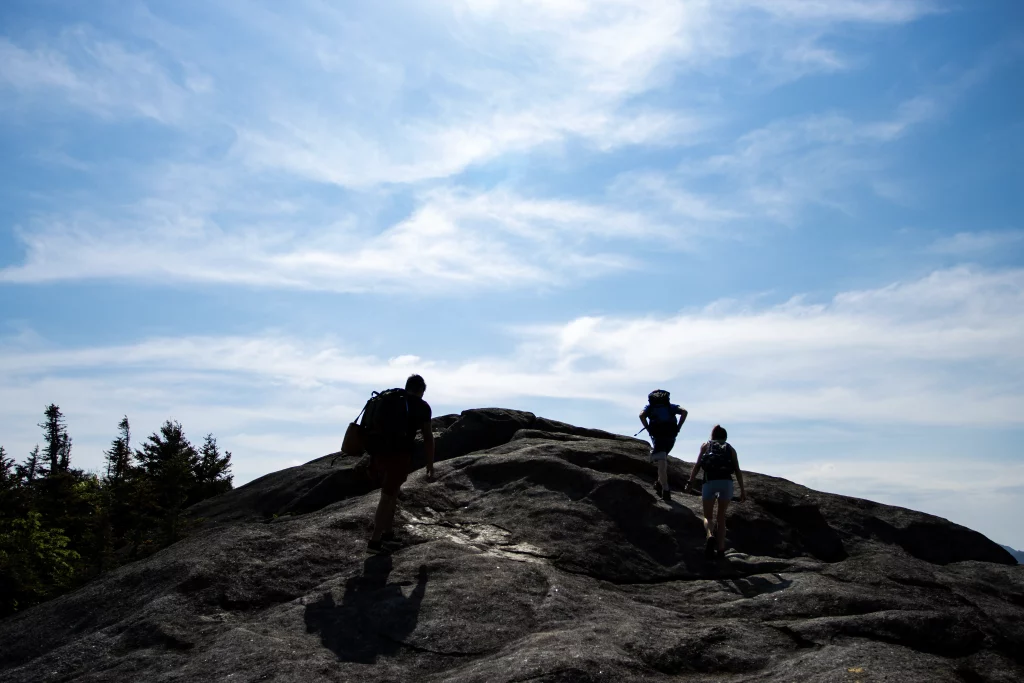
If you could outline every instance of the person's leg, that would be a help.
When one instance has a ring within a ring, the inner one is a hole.
[[[710,485],[705,482],[702,492],[703,513],[705,533],[705,542],[704,549],[705,557],[709,559],[713,556],[714,534],[714,516],[715,496]]]
[[[389,496],[388,504],[385,510],[384,530],[383,531],[384,534],[393,534],[394,530],[394,519],[397,506],[398,495],[394,496]]]
[[[733,483],[731,479],[725,481],[719,482],[719,506],[717,524],[718,548],[720,554],[724,554],[725,547],[726,527],[726,514],[733,495]]]
[[[393,536],[394,519],[397,506],[398,495],[401,487],[407,479],[408,473],[411,466],[411,455],[396,455],[391,458],[389,462],[387,476],[385,480],[385,488],[381,491],[387,493],[387,499],[383,514],[383,527],[380,533]]]
[[[386,529],[385,525],[390,523],[388,510],[391,510],[390,516],[394,513],[395,497],[387,494],[382,490],[378,504],[375,512],[373,529],[370,540],[372,544],[380,541],[382,535]]]
[[[669,490],[668,479],[668,464],[667,457],[656,462],[657,463],[658,479],[663,490]]]
[[[720,553],[724,553],[725,547],[726,525],[726,512],[729,506],[730,500],[723,495],[719,500],[718,516],[717,521],[717,533],[718,549]]]
[[[714,533],[714,528],[712,520],[714,519],[714,514],[715,498],[712,496],[703,498],[704,527],[706,532],[706,538],[710,538]]]

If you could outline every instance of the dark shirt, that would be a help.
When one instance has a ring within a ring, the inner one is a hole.
[[[411,395],[407,395],[409,422],[407,430],[407,452],[412,453],[415,449],[416,436],[420,431],[424,424],[430,422],[432,415],[432,410],[428,403],[424,400]]]

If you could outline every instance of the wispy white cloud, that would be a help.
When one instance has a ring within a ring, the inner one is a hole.
[[[511,356],[485,356],[449,363],[408,354],[389,360],[324,342],[300,341],[281,336],[156,339],[128,346],[37,351],[18,345],[5,349],[0,372],[12,379],[89,371],[145,374],[175,372],[209,376],[209,383],[241,381],[299,389],[371,387],[384,382],[397,382],[414,369],[430,375],[432,395],[445,404],[473,405],[523,399],[588,399],[616,407],[632,406],[652,382],[684,386],[688,405],[724,420],[751,422],[789,418],[859,424],[893,422],[952,425],[1021,425],[1024,400],[1024,314],[1024,270],[992,272],[958,269],[937,272],[926,278],[873,290],[841,293],[822,305],[793,301],[762,309],[737,308],[730,304],[664,317],[586,317],[559,324],[517,328],[520,345]]]
[[[542,287],[637,266],[636,261],[615,247],[625,241],[660,232],[664,247],[687,248],[686,232],[665,227],[638,213],[579,201],[526,198],[505,190],[478,192],[435,190],[422,193],[412,214],[380,232],[350,217],[319,213],[311,226],[309,215],[290,216],[288,208],[258,199],[250,209],[266,214],[250,217],[253,223],[225,230],[210,217],[221,207],[217,197],[189,196],[182,205],[163,197],[134,206],[117,220],[85,213],[20,231],[27,253],[24,263],[0,270],[0,281],[25,283],[96,278],[165,281],[169,279],[348,292],[400,288],[416,281],[419,293],[458,292],[469,284],[475,288]]]
[[[341,212],[304,196],[267,189],[272,183],[247,177],[229,160],[217,165],[171,164],[148,179],[149,197],[133,204],[80,209],[74,214],[43,215],[18,233],[27,253],[23,263],[0,270],[0,281],[31,282],[91,278],[170,279],[348,292],[397,287],[415,281],[422,293],[452,292],[469,284],[486,289],[556,285],[638,266],[642,253],[620,249],[628,239],[658,234],[663,249],[691,250],[697,236],[728,235],[720,226],[766,217],[791,222],[808,203],[844,208],[848,193],[859,185],[881,183],[871,150],[900,138],[940,108],[935,97],[917,96],[902,103],[889,118],[859,122],[835,113],[778,121],[741,136],[727,152],[689,160],[673,172],[629,171],[616,178],[603,196],[588,201],[532,198],[501,189],[477,191],[438,188],[416,193],[416,208],[403,220],[380,229],[370,217]],[[296,155],[293,171],[328,182],[363,186],[398,178],[390,161],[374,167],[375,152],[366,146],[352,156],[366,161],[355,177],[331,176],[342,167],[304,165],[347,155]],[[720,192],[693,191],[696,181],[715,177],[728,181]],[[412,159],[402,180],[412,182],[433,175]],[[439,136],[431,144],[457,148],[458,143]],[[610,141],[634,134],[627,126],[609,137]],[[434,162],[451,154],[425,156]],[[280,169],[280,156],[268,166]]]
[[[722,149],[704,157],[689,157],[674,170],[627,172],[621,175],[614,187],[627,195],[637,195],[652,200],[649,207],[707,223],[750,218],[764,218],[793,224],[807,207],[818,205],[850,213],[855,210],[851,198],[864,189],[891,200],[899,195],[899,182],[886,176],[887,147],[910,134],[914,129],[935,117],[950,104],[945,98],[921,94],[900,103],[889,117],[859,120],[836,112],[776,120],[741,135]],[[720,183],[716,191],[695,194],[695,189],[712,180]]]
[[[468,0],[448,6],[409,6],[409,19],[453,37],[443,45],[419,36],[407,51],[430,54],[430,71],[415,63],[404,62],[353,35],[351,17],[329,12],[321,28],[299,32],[320,65],[351,75],[352,65],[383,76],[384,89],[372,88],[365,103],[330,87],[317,90],[311,105],[268,103],[270,125],[240,125],[236,154],[257,169],[277,168],[322,182],[358,187],[391,182],[405,183],[452,176],[510,153],[554,147],[575,138],[604,151],[630,145],[676,146],[690,144],[720,116],[702,105],[700,92],[668,109],[638,104],[636,97],[666,88],[676,80],[711,63],[751,53],[762,55],[762,62],[769,71],[777,61],[796,64],[800,75],[820,70],[831,71],[848,64],[840,54],[815,42],[831,27],[845,22],[900,23],[911,21],[931,10],[923,3],[861,2],[771,4],[755,2],[708,3],[661,0],[638,4],[624,0],[589,2],[507,2]],[[751,27],[750,11],[774,23],[771,32]],[[405,105],[410,91],[423,100],[415,115]],[[345,58],[328,47],[339,42],[346,46]]]
[[[448,177],[506,154],[553,146],[578,137],[602,151],[637,144],[672,145],[684,143],[705,124],[687,111],[629,104],[628,99],[665,81],[659,69],[676,55],[694,51],[692,25],[706,14],[703,8],[674,2],[654,2],[639,6],[617,1],[577,5],[468,2],[449,6],[423,6],[409,10],[416,19],[455,39],[439,45],[422,36],[410,50],[430,49],[431,71],[416,63],[396,61],[392,51],[344,40],[348,58],[327,61],[345,68],[355,54],[357,63],[392,76],[384,102],[370,93],[368,102],[353,101],[348,93],[329,88],[318,91],[315,105],[267,102],[271,123],[240,126],[235,152],[243,160],[258,169],[280,169],[319,181],[354,187],[413,182]],[[322,46],[353,30],[348,16],[334,16],[318,34],[316,57],[324,63]],[[410,90],[423,100],[415,113],[404,105]]]
[[[482,288],[555,285],[636,266],[641,255],[622,250],[622,239],[659,232],[667,249],[691,249],[693,237],[754,214],[788,218],[801,197],[838,202],[833,191],[869,164],[830,152],[838,147],[896,138],[913,120],[913,111],[872,127],[835,115],[770,126],[739,139],[735,149],[692,166],[706,174],[727,174],[746,196],[720,198],[691,190],[680,179],[638,170],[595,200],[540,199],[497,190],[437,190],[437,182],[510,156],[582,143],[590,152],[612,152],[628,146],[683,147],[696,143],[727,114],[710,106],[700,91],[663,105],[660,98],[708,65],[755,53],[766,62],[801,62],[808,70],[837,68],[844,58],[818,41],[842,23],[901,24],[932,11],[926,3],[843,0],[835,3],[700,2],[603,0],[595,2],[465,0],[449,5],[405,1],[397,14],[368,4],[341,8],[319,4],[223,6],[206,26],[180,26],[144,10],[132,14],[135,43],[118,42],[83,27],[65,30],[48,43],[0,40],[0,83],[22,94],[46,93],[102,116],[142,116],[177,125],[185,141],[180,155],[137,170],[114,200],[53,198],[60,211],[40,211],[17,228],[26,259],[0,271],[2,282],[36,282],[88,278],[167,279],[342,291],[396,287],[416,280],[445,293],[470,283]],[[352,188],[365,195],[396,190],[414,193],[417,207],[404,219],[384,225],[350,207],[310,199],[322,183]],[[235,58],[225,61],[220,47],[225,25],[237,37]],[[66,165],[72,156],[50,148],[44,158]],[[292,196],[266,188],[281,179],[291,183]],[[751,32],[751,21],[770,22],[774,31]],[[195,151],[212,145],[222,152],[211,158]],[[251,63],[259,75],[238,70],[237,63]]]
[[[935,2],[922,0],[727,0],[727,4],[736,4],[751,8],[756,8],[776,16],[806,21],[880,23],[900,23],[910,21],[939,10]]]
[[[1010,248],[1020,245],[1024,245],[1024,231],[1018,230],[1004,231],[959,232],[953,235],[937,239],[929,246],[928,250],[934,253],[970,258],[979,256],[998,249]]]
[[[462,0],[456,3],[402,2],[399,11],[385,13],[370,6],[331,7],[313,3],[293,3],[286,11],[273,5],[224,6],[207,26],[179,26],[142,9],[131,14],[142,49],[102,37],[89,27],[68,28],[49,42],[27,46],[0,39],[0,82],[24,94],[49,93],[98,114],[143,116],[189,128],[226,124],[237,130],[236,157],[256,169],[279,169],[318,181],[356,187],[448,177],[506,154],[581,138],[602,151],[628,145],[684,145],[717,117],[700,106],[701,96],[668,108],[634,102],[635,97],[663,88],[692,69],[745,54],[760,54],[767,70],[778,61],[798,64],[801,73],[841,68],[847,60],[818,40],[843,23],[902,24],[934,11],[930,3],[893,1],[775,2],[736,0],[718,3],[659,0],[638,4],[624,0],[586,2]],[[232,42],[238,61],[258,63],[259,79],[224,62],[220,47],[225,25],[240,39]],[[219,107],[216,114],[194,105],[198,97],[216,91]]]
[[[40,98],[43,103],[66,103],[103,117],[127,116],[149,118],[164,123],[179,122],[185,114],[191,99],[213,87],[208,77],[194,69],[181,80],[174,78],[157,58],[144,52],[130,50],[121,43],[100,38],[91,30],[81,27],[65,30],[54,43],[26,47],[0,37],[0,90],[8,89],[8,105],[12,104],[11,91],[27,98]]]
[[[338,126],[338,122],[300,108],[277,114],[273,125],[259,129],[240,128],[233,153],[246,165],[258,171],[283,170],[311,180],[361,189],[387,183],[414,183],[457,175],[473,165],[486,163],[505,155],[558,144],[575,135],[587,139],[597,149],[607,151],[630,145],[650,144],[655,146],[679,144],[704,125],[691,116],[663,111],[639,111],[629,114],[604,112],[585,106],[541,106],[523,110],[482,114],[466,111],[442,122],[415,120],[380,131],[378,124],[371,127]]]

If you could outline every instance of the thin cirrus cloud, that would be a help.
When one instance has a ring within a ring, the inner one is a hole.
[[[0,79],[17,91],[62,93],[68,102],[102,115],[142,115],[186,129],[225,123],[237,131],[236,158],[256,169],[276,168],[317,180],[355,187],[447,177],[502,155],[579,137],[604,150],[635,144],[684,145],[718,116],[700,106],[663,108],[632,101],[636,96],[662,88],[690,69],[745,54],[764,52],[765,63],[794,61],[832,71],[842,59],[834,50],[815,46],[812,41],[847,22],[900,24],[933,11],[926,3],[841,1],[832,3],[694,2],[497,2],[468,0],[446,6],[406,2],[392,17],[390,33],[369,32],[356,19],[380,20],[379,8],[357,5],[344,15],[328,7],[301,3],[287,15],[271,7],[255,6],[247,13],[219,17],[237,38],[258,38],[259,52],[236,40],[237,59],[266,65],[255,79],[208,50],[215,41],[186,40],[179,29],[144,12],[141,33],[142,47],[129,48],[84,28],[66,31],[51,45],[32,48],[5,40],[0,46],[5,57]],[[752,20],[770,18],[774,30],[753,32]],[[217,21],[193,28],[200,36],[215,29]],[[282,64],[266,64],[266,53]]]
[[[403,219],[383,224],[350,214],[347,207],[306,209],[301,218],[275,208],[295,200],[260,195],[261,188],[282,174],[314,187],[327,183],[368,195],[381,186],[424,187],[520,152],[558,147],[578,139],[600,154],[631,146],[686,147],[704,139],[725,115],[698,92],[669,108],[646,98],[707,65],[757,53],[766,63],[792,60],[779,46],[814,42],[845,23],[902,24],[934,10],[928,3],[845,0],[833,3],[693,2],[503,2],[468,0],[447,5],[410,2],[383,25],[380,7],[357,4],[345,12],[317,3],[301,3],[286,14],[274,5],[256,5],[241,13],[225,5],[207,25],[185,29],[141,11],[132,48],[83,27],[63,32],[47,46],[1,40],[0,83],[25,96],[45,92],[97,116],[147,117],[179,130],[188,160],[158,158],[133,171],[127,197],[53,197],[52,206],[74,205],[75,211],[43,209],[17,227],[25,259],[0,271],[0,281],[25,283],[86,278],[171,279],[336,291],[390,288],[428,274],[436,292],[449,292],[469,282],[482,288],[555,285],[635,267],[642,255],[622,250],[622,240],[660,229],[668,249],[692,248],[693,238],[758,212],[777,219],[791,216],[796,195],[823,197],[824,169],[853,169],[854,161],[838,164],[820,136],[802,142],[791,129],[770,127],[740,139],[736,153],[706,158],[705,173],[731,172],[747,197],[700,195],[679,182],[612,183],[609,195],[584,200],[503,194],[500,190],[410,189],[416,204]],[[805,174],[768,181],[764,176],[781,155],[761,152],[765,144],[803,148]],[[196,158],[195,152],[227,129],[231,142],[218,158]],[[232,61],[211,50],[223,28],[239,39]],[[45,157],[103,174],[103,170],[52,149]],[[247,215],[223,216],[231,196],[248,198]],[[751,32],[751,17],[770,21],[774,31]],[[644,202],[651,191],[671,196],[668,205]],[[258,64],[259,79],[236,68],[247,60]],[[28,107],[60,99],[30,99]]]
[[[180,81],[173,78],[156,56],[134,51],[115,41],[102,39],[86,28],[65,30],[54,43],[37,46],[22,46],[0,37],[0,92],[7,89],[19,94],[32,106],[53,102],[55,94],[71,105],[106,119],[144,117],[166,124],[181,123],[192,99],[209,91],[213,86],[206,77],[185,65],[185,75]],[[16,103],[9,98],[7,108]]]
[[[795,64],[794,77],[839,68],[841,55],[813,43],[824,32],[848,22],[891,24],[909,22],[933,10],[928,3],[899,2],[771,3],[752,2],[694,3],[663,1],[638,4],[621,0],[594,2],[503,2],[468,0],[431,15],[458,39],[440,48],[429,42],[430,72],[413,63],[397,63],[367,46],[355,63],[376,65],[374,72],[387,75],[386,101],[369,96],[367,108],[346,92],[317,91],[314,106],[269,103],[270,121],[261,126],[240,126],[235,154],[254,169],[280,169],[319,181],[356,188],[392,182],[407,183],[452,176],[510,153],[559,144],[576,137],[603,151],[631,145],[679,146],[695,143],[722,115],[704,105],[699,92],[671,109],[636,102],[636,97],[662,89],[694,69],[750,53],[763,53],[766,68],[781,62]],[[414,116],[380,117],[381,108],[402,110],[410,90],[426,99]],[[749,21],[767,15],[777,30],[756,32]],[[320,65],[342,63],[324,58],[326,40],[313,40]],[[338,19],[335,27],[342,31],[352,23]],[[802,50],[792,49],[793,40],[802,41]]]
[[[671,235],[662,242],[686,249],[686,235],[674,228],[672,233],[646,215],[572,200],[525,198],[505,190],[475,193],[440,190],[424,193],[411,215],[376,235],[350,220],[331,220],[325,213],[317,217],[325,222],[303,225],[310,217],[271,216],[254,220],[282,222],[227,232],[209,218],[219,205],[200,202],[193,213],[167,200],[140,204],[116,220],[86,213],[21,232],[26,251],[25,262],[0,269],[0,282],[24,283],[97,278],[153,280],[178,280],[348,292],[397,288],[417,280],[421,292],[458,292],[466,283],[481,288],[552,285],[635,267],[638,263],[615,246],[651,234]]]
[[[713,233],[728,236],[723,226],[757,217],[791,222],[808,203],[841,206],[846,192],[859,182],[878,182],[876,149],[905,135],[937,111],[936,97],[916,96],[900,104],[889,118],[861,121],[834,114],[779,121],[741,136],[727,151],[690,159],[676,171],[628,171],[613,179],[604,195],[591,200],[541,199],[499,189],[486,191],[441,189],[418,192],[415,207],[406,218],[377,232],[370,221],[307,200],[303,215],[288,215],[294,199],[238,174],[236,166],[170,165],[148,180],[149,197],[134,204],[41,217],[18,232],[26,252],[24,262],[0,270],[0,281],[31,282],[89,278],[172,279],[347,292],[398,287],[411,280],[431,283],[423,292],[452,292],[469,283],[484,289],[555,285],[639,266],[639,255],[622,251],[625,242],[656,234],[663,248],[686,250]],[[729,189],[701,194],[688,189],[694,179],[725,178]],[[394,179],[394,167],[374,169],[370,164],[364,176]]]
[[[916,129],[935,120],[950,108],[991,69],[995,58],[990,55],[955,79],[908,98],[896,105],[888,116],[861,119],[833,111],[779,119],[745,133],[705,156],[688,156],[676,169],[631,171],[620,174],[611,187],[619,194],[647,204],[650,210],[685,216],[704,224],[759,218],[786,224],[796,223],[805,209],[816,204],[849,213],[856,211],[852,198],[856,189],[866,189],[886,199],[900,199],[901,182],[886,175],[888,146],[914,133]],[[689,188],[708,179],[720,181],[719,190],[699,196]],[[949,249],[945,242],[939,242],[932,250]],[[964,236],[963,241],[983,239]]]
[[[368,107],[340,92],[318,93],[316,106],[270,103],[270,125],[241,126],[234,152],[243,162],[256,169],[281,169],[313,180],[361,188],[382,183],[410,183],[456,175],[470,167],[513,153],[556,144],[576,136],[604,150],[635,144],[679,145],[703,126],[697,118],[684,112],[625,104],[626,98],[655,85],[654,71],[687,46],[681,34],[692,12],[680,3],[655,2],[631,10],[621,1],[578,6],[571,3],[538,3],[526,8],[512,3],[459,3],[439,21],[458,39],[432,51],[430,72],[413,63],[396,64],[369,48],[359,63],[380,64],[377,71],[402,74],[405,81],[384,104],[371,96]],[[404,107],[406,97],[423,99],[415,114]],[[382,107],[403,112],[397,117],[380,116]]]
[[[937,239],[928,247],[928,251],[939,254],[970,258],[980,256],[998,250],[1024,246],[1024,230],[960,232],[953,235]]]

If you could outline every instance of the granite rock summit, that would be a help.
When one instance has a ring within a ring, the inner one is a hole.
[[[655,498],[646,442],[500,409],[480,409],[434,419],[439,463],[435,482],[416,471],[401,493],[399,538],[390,553],[370,554],[364,549],[376,497],[365,459],[328,456],[263,477],[191,509],[199,528],[187,538],[151,557],[111,572],[83,588],[0,622],[0,681],[361,681],[553,682],[710,680],[721,681],[1024,681],[1024,571],[1003,548],[974,531],[923,513],[811,490],[776,477],[748,474],[748,501],[732,508],[726,559],[705,560],[699,497],[679,493],[669,505]],[[674,461],[670,480],[681,490],[689,464]]]

